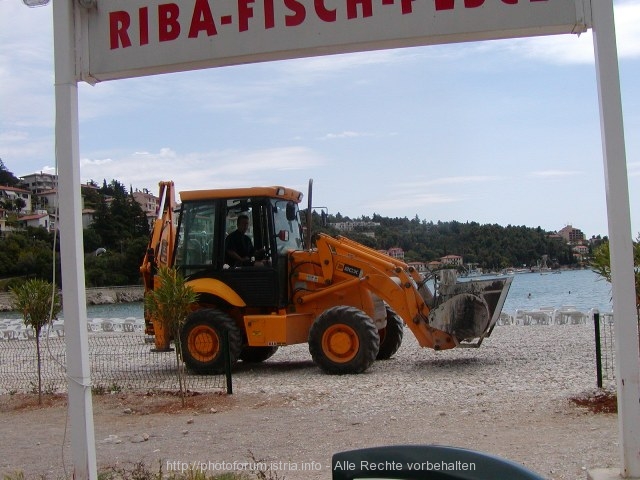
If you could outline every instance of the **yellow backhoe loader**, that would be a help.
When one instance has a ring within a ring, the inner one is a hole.
[[[272,356],[280,346],[308,343],[312,359],[324,371],[331,374],[363,373],[376,360],[390,359],[400,346],[406,324],[421,346],[441,350],[457,347],[478,347],[491,332],[499,316],[511,282],[510,278],[458,282],[453,271],[443,271],[438,284],[431,290],[422,275],[404,262],[343,237],[311,233],[311,181],[309,187],[306,229],[302,224],[299,208],[303,193],[280,186],[188,191],[180,192],[181,205],[177,211],[173,181],[160,182],[160,207],[141,269],[146,292],[153,289],[160,266],[178,267],[198,296],[197,305],[189,315],[180,333],[184,361],[189,369],[198,373],[219,373],[224,370],[223,339],[226,333],[231,361],[260,362]],[[241,262],[229,262],[227,238],[237,227],[239,218],[250,220],[245,235],[251,239],[254,255]],[[153,335],[153,319],[145,312],[146,332]]]

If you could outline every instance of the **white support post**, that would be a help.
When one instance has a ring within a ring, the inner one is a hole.
[[[58,167],[59,217],[58,230],[61,236],[60,242],[66,348],[66,370],[68,381],[68,404],[71,427],[71,445],[74,470],[72,474],[76,480],[97,479],[97,470],[88,349],[88,342],[82,229],[79,154],[78,92],[75,63],[74,0],[53,0],[56,117],[55,126],[56,156]]]
[[[591,3],[602,138],[604,162],[610,248],[614,315],[615,319],[616,369],[620,449],[622,463],[620,475],[624,478],[640,478],[640,375],[638,341],[638,331],[633,260],[633,248],[630,218],[630,210],[618,61],[612,0],[593,0]]]

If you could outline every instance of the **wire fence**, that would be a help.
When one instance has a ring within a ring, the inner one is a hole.
[[[612,313],[602,313],[594,312],[590,315],[594,326],[594,332],[596,356],[596,366],[597,386],[602,389],[603,383],[603,379],[610,380],[615,380],[615,343],[614,318]]]
[[[594,332],[596,352],[597,386],[601,388],[603,384],[603,380],[607,380],[611,381],[615,380],[615,353],[616,349],[615,344],[615,322],[613,313],[604,313],[592,312],[591,317],[594,327]],[[639,343],[640,348],[640,313],[638,317]]]
[[[88,343],[92,387],[94,391],[135,390],[171,390],[175,391],[179,389],[177,360],[175,351],[165,352],[156,352],[151,338],[141,332],[117,333],[102,332],[89,334]],[[35,339],[15,339],[0,341],[0,394],[30,392],[37,392],[38,379],[36,345]],[[63,336],[48,336],[40,339],[42,388],[45,393],[61,393],[67,391],[67,378],[65,373],[66,357],[66,344]],[[225,375],[195,375],[185,369],[185,386],[188,391],[220,391],[231,393],[231,377],[229,372]]]
[[[179,390],[178,369],[175,352],[155,352],[152,337],[146,336],[138,324],[132,324],[129,329],[126,320],[118,322],[114,318],[100,321],[100,328],[94,328],[94,323],[88,322],[89,335],[88,340],[92,386],[95,390],[104,391],[125,389],[138,390]],[[1,331],[0,340],[0,394],[37,391],[37,364],[35,338],[23,328],[18,335],[9,325]],[[41,338],[41,362],[43,390],[47,393],[65,392],[67,388],[67,379],[65,374],[66,350],[64,331],[54,324],[51,331]],[[613,313],[588,312],[580,323],[590,317],[595,331],[597,387],[602,387],[603,380],[615,381],[615,324]],[[185,388],[190,391],[225,391],[232,394],[230,367],[225,375],[196,375],[185,370]]]

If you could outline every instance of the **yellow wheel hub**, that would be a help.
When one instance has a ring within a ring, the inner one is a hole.
[[[353,359],[356,355],[359,349],[359,340],[355,331],[350,326],[339,324],[330,326],[323,335],[322,342],[322,347],[325,354],[331,361],[338,363],[344,363]]]
[[[187,348],[193,358],[198,361],[203,362],[208,362],[214,359],[219,353],[221,343],[216,331],[211,327],[204,325],[199,325],[190,330],[187,340]]]

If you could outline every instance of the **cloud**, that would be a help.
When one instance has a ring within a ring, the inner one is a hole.
[[[460,176],[444,177],[433,179],[418,179],[403,182],[393,185],[383,191],[377,191],[375,196],[376,200],[354,206],[362,211],[373,211],[385,215],[406,215],[408,210],[419,210],[424,207],[456,203],[468,201],[472,194],[475,202],[485,193],[475,191],[471,194],[468,189],[468,185],[482,185],[504,179],[502,177],[481,175],[471,176]],[[433,191],[440,186],[445,187],[443,192]]]
[[[510,39],[475,43],[468,47],[464,45],[456,45],[453,50],[446,50],[450,55],[460,48],[459,53],[471,58],[475,55],[480,54],[505,53],[512,56],[553,64],[594,64],[594,58],[592,29],[580,35],[570,34]],[[617,50],[620,58],[640,58],[640,29],[636,28],[640,21],[640,0],[635,0],[618,1],[614,8]]]
[[[404,182],[399,185],[399,188],[406,189],[421,189],[425,187],[431,187],[441,185],[459,185],[484,183],[502,180],[504,177],[496,176],[476,175],[478,176],[460,176],[444,177],[433,179],[417,180],[410,182]]]
[[[627,163],[628,171],[628,176],[631,177],[640,177],[640,162],[636,161],[637,162],[629,162]]]
[[[637,0],[629,0],[624,2],[620,2],[616,5],[614,14],[615,16],[617,45],[619,56],[623,58],[636,58],[640,57],[640,31],[637,26],[640,22],[640,2]]]
[[[345,131],[338,133],[328,133],[322,138],[327,139],[342,139],[346,138],[367,137],[372,136],[372,134],[360,132],[350,131]]]
[[[286,147],[247,151],[231,150],[204,152],[181,152],[168,148],[163,148],[156,152],[138,152],[113,155],[106,159],[84,158],[81,162],[81,173],[82,181],[95,180],[95,181],[117,179],[127,186],[131,185],[135,188],[149,188],[157,185],[160,180],[173,180],[178,188],[182,190],[251,186],[266,184],[284,184],[287,172],[309,171],[324,164],[324,159],[316,153],[304,147]]]
[[[579,171],[561,170],[545,170],[541,171],[534,171],[529,174],[534,177],[549,178],[558,178],[571,177],[584,174]]]
[[[276,62],[275,64],[289,77],[305,83],[310,80],[316,81],[327,76],[350,71],[372,65],[384,65],[397,62],[401,60],[403,56],[399,54],[400,50],[381,50],[377,51],[362,52],[355,54],[343,54],[306,58],[290,61]]]
[[[47,131],[43,135],[39,135],[31,129],[25,130],[8,130],[0,134],[0,156],[6,161],[17,161],[20,169],[14,172],[18,175],[24,175],[32,172],[24,170],[32,167],[24,165],[24,159],[28,159],[30,163],[37,159],[51,159],[53,156],[53,132]]]
[[[53,59],[51,13],[51,7],[32,9],[26,8],[20,1],[6,1],[2,3],[0,16],[9,20],[3,21],[0,30],[0,102],[2,109],[0,124],[3,129],[11,130],[20,127],[28,127],[32,126],[53,128],[54,115],[53,88]],[[23,28],[27,23],[38,27],[35,28]]]
[[[400,195],[388,196],[383,191],[382,195],[377,195],[378,200],[370,202],[364,202],[354,207],[362,212],[376,212],[383,215],[393,215],[395,214],[406,215],[409,210],[431,205],[438,205],[462,201],[462,197],[449,193],[445,194],[439,193],[412,193],[404,192]]]
[[[23,131],[7,131],[0,133],[0,142],[5,143],[18,142],[22,142],[28,139],[29,136],[27,132]]]

